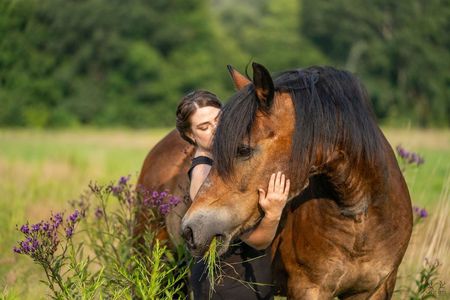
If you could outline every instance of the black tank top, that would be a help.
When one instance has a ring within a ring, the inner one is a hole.
[[[190,168],[188,171],[189,180],[191,180],[193,168],[198,165],[201,164],[206,164],[212,166],[213,162],[214,161],[210,158],[206,156],[199,156],[192,159],[192,163]]]

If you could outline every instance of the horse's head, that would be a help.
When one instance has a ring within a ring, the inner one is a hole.
[[[284,172],[291,181],[290,197],[298,194],[307,186],[309,175],[322,172],[325,167],[334,164],[337,168],[341,167],[341,161],[348,158],[342,150],[346,139],[363,139],[357,142],[354,150],[363,152],[354,158],[355,163],[366,152],[359,149],[357,145],[365,145],[366,139],[362,135],[351,137],[352,132],[339,132],[340,127],[347,121],[342,116],[349,109],[353,115],[358,112],[351,109],[351,104],[340,104],[353,97],[365,98],[360,86],[349,73],[329,68],[314,67],[304,70],[295,70],[282,73],[274,81],[268,71],[261,65],[253,63],[253,82],[230,68],[235,85],[239,90],[223,109],[213,144],[213,155],[215,162],[208,176],[182,221],[182,232],[193,255],[201,255],[206,251],[213,237],[217,237],[222,246],[217,251],[222,255],[227,249],[231,241],[242,233],[255,227],[263,215],[258,203],[258,188],[266,189],[271,174],[278,171]],[[324,82],[316,90],[319,80],[323,76]],[[346,98],[343,102],[337,98]]]
[[[241,89],[232,98],[222,112],[221,120],[217,129],[213,147],[214,151],[215,163],[208,177],[203,184],[182,223],[184,235],[194,254],[202,254],[207,248],[211,240],[215,236],[220,237],[224,247],[218,250],[224,252],[233,237],[255,226],[261,217],[261,213],[258,206],[258,186],[267,189],[268,180],[272,172],[280,171],[287,173],[292,140],[292,133],[294,129],[294,113],[291,99],[287,93],[276,93],[272,79],[268,71],[260,65],[253,64],[253,82],[230,68],[230,72],[234,81],[236,88]]]

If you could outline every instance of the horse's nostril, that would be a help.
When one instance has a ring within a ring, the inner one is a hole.
[[[188,226],[187,225],[182,234],[182,235],[185,240],[190,248],[195,249],[195,247],[193,233],[192,229]]]

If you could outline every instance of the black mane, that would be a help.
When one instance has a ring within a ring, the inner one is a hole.
[[[336,150],[342,150],[348,155],[347,159],[353,164],[371,169],[383,159],[382,138],[369,102],[366,90],[358,79],[349,72],[329,67],[311,67],[306,69],[290,70],[279,74],[274,81],[276,92],[290,92],[294,104],[296,117],[291,160],[291,178],[304,179],[315,160],[315,156],[318,150],[322,153],[330,153]],[[252,126],[258,108],[258,102],[251,84],[246,88],[236,93],[224,107],[214,140],[213,147],[213,154],[219,175],[224,178],[230,178],[233,172],[234,164],[239,146],[244,143],[244,139],[249,139]]]

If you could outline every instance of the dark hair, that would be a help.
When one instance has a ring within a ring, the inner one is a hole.
[[[290,93],[295,109],[295,129],[293,137],[293,146],[290,166],[292,170],[291,178],[305,179],[314,161],[314,156],[318,149],[327,154],[333,150],[346,150],[351,163],[358,164],[366,163],[374,170],[384,159],[382,149],[383,137],[379,130],[364,87],[358,79],[349,72],[335,69],[331,67],[311,67],[303,70],[294,70],[283,72],[274,79],[275,91]],[[231,178],[237,154],[245,138],[250,138],[252,126],[255,120],[256,111],[260,109],[253,86],[249,85],[230,98],[227,104],[222,110],[220,122],[216,130],[212,151],[214,157],[220,157],[215,166],[221,178]]]
[[[208,91],[202,90],[198,90],[189,93],[182,98],[177,108],[176,115],[176,127],[182,138],[191,144],[196,145],[192,139],[187,136],[187,134],[191,129],[191,125],[190,118],[193,113],[199,108],[210,106],[215,107],[221,109],[222,105],[220,101],[216,95]]]

